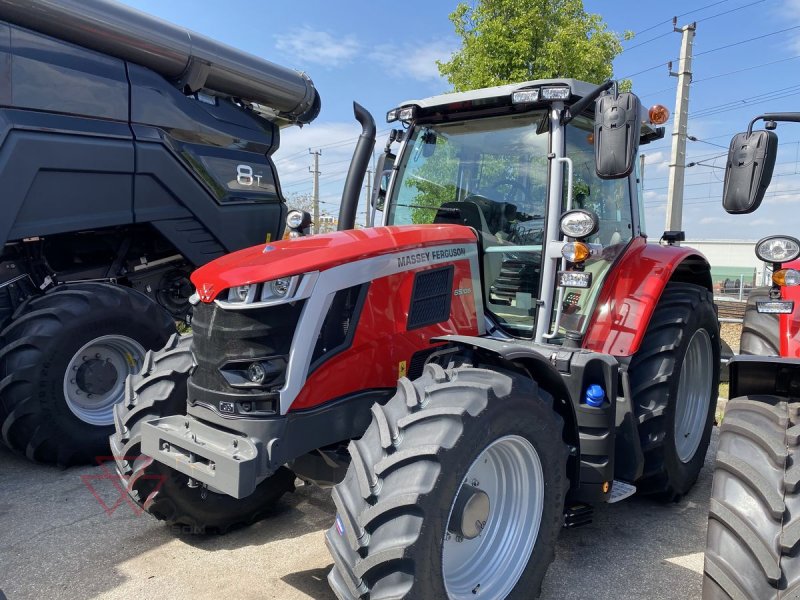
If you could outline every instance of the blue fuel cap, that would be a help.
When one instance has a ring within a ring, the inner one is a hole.
[[[586,393],[585,402],[588,405],[592,407],[599,407],[603,404],[605,396],[603,388],[600,385],[594,384],[589,386]]]

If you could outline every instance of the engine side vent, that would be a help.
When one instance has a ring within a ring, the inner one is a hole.
[[[432,270],[423,271],[416,274],[414,281],[407,325],[407,331],[448,320],[450,315],[454,266],[450,265],[446,267]]]
[[[328,359],[349,347],[352,342],[361,309],[363,305],[369,285],[361,284],[336,292],[320,331],[312,356],[309,372],[313,372],[318,366]]]

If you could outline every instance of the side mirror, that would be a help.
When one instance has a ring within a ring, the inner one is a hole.
[[[641,126],[641,102],[635,94],[624,92],[615,97],[611,93],[598,98],[595,108],[594,138],[596,174],[603,179],[617,179],[629,176],[634,167],[639,145]]]
[[[388,184],[393,170],[396,157],[392,152],[386,152],[379,157],[376,167],[374,183],[372,192],[371,205],[377,210],[383,211],[385,203]]]
[[[723,194],[723,207],[729,214],[746,214],[755,211],[760,205],[771,179],[776,160],[778,137],[773,131],[760,130],[750,133],[746,132],[735,135],[731,142],[726,165]]]

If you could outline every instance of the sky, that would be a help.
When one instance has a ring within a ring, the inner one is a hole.
[[[699,163],[686,169],[683,224],[688,239],[729,239],[754,240],[776,233],[800,235],[800,125],[785,124],[778,126],[779,146],[775,175],[760,210],[748,216],[728,215],[721,207],[724,156],[733,133],[746,130],[749,119],[766,111],[800,111],[800,0],[675,0],[663,3],[622,0],[583,0],[586,11],[601,15],[611,31],[636,33],[613,63],[616,78],[630,78],[645,107],[658,102],[674,110],[677,78],[669,76],[668,60],[676,70],[682,35],[673,32],[672,17],[678,16],[678,26],[696,22],[692,85],[690,91],[688,133],[698,140],[687,142],[687,163]],[[383,149],[389,129],[384,113],[407,99],[420,98],[449,91],[449,83],[439,76],[435,60],[446,60],[459,44],[448,16],[456,6],[456,1],[412,0],[401,2],[306,0],[302,3],[242,0],[228,0],[223,3],[199,0],[123,0],[127,4],[279,64],[306,72],[313,80],[323,100],[319,118],[303,128],[283,128],[281,146],[274,157],[285,196],[311,192],[310,149],[320,150],[320,183],[322,211],[338,215],[338,201],[360,128],[353,118],[352,101],[357,101],[373,113],[378,127],[377,151]],[[670,149],[671,117],[665,139],[640,147],[646,156],[645,199],[647,230],[651,237],[659,237],[664,228]]]

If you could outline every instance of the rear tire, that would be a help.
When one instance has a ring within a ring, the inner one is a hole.
[[[629,369],[635,415],[639,423],[639,434],[645,461],[643,474],[635,484],[641,493],[650,494],[664,501],[675,501],[688,492],[697,479],[709,445],[718,394],[720,361],[719,328],[711,292],[697,285],[671,282],[666,287],[652,316],[640,348],[631,361]]]
[[[728,404],[722,426],[712,488],[705,560],[703,600],[739,599],[758,600],[800,599],[800,404],[787,404],[786,399],[774,396],[746,396],[731,400]]]
[[[21,305],[0,335],[0,433],[6,445],[33,460],[58,463],[63,466],[89,463],[109,454],[108,437],[113,430],[113,404],[122,399],[125,376],[140,369],[146,349],[161,348],[175,330],[174,322],[167,312],[144,295],[132,289],[105,283],[59,285],[47,293],[30,299]]]
[[[259,484],[249,497],[238,499],[211,491],[203,487],[189,487],[189,477],[141,453],[141,424],[151,420],[186,412],[187,382],[194,363],[191,347],[192,335],[174,335],[163,350],[149,354],[141,373],[127,378],[125,401],[115,407],[115,430],[110,440],[118,471],[131,498],[148,513],[185,533],[199,534],[212,533],[224,533],[233,528],[250,524],[264,517],[284,493],[294,490],[294,474],[283,466],[273,475]]]
[[[779,356],[780,343],[779,338],[779,319],[777,314],[762,314],[757,312],[756,301],[769,299],[769,286],[752,289],[748,298],[743,319],[742,330],[740,338],[740,354],[764,356]]]
[[[362,438],[350,443],[351,465],[344,480],[332,491],[337,510],[336,522],[326,534],[326,542],[335,562],[327,580],[339,598],[438,598],[471,597],[478,592],[488,598],[530,598],[538,594],[546,571],[553,559],[556,539],[563,522],[564,497],[569,483],[566,474],[567,447],[562,440],[563,421],[552,409],[552,398],[529,379],[511,373],[465,367],[444,370],[437,365],[428,365],[422,377],[412,383],[404,378],[399,381],[397,394],[384,406],[374,405],[372,422]],[[462,492],[477,489],[489,497],[486,518],[474,520],[461,502]],[[464,523],[474,523],[481,532],[477,537],[459,537],[451,530],[456,514],[462,514]],[[482,482],[474,477],[483,468]]]

